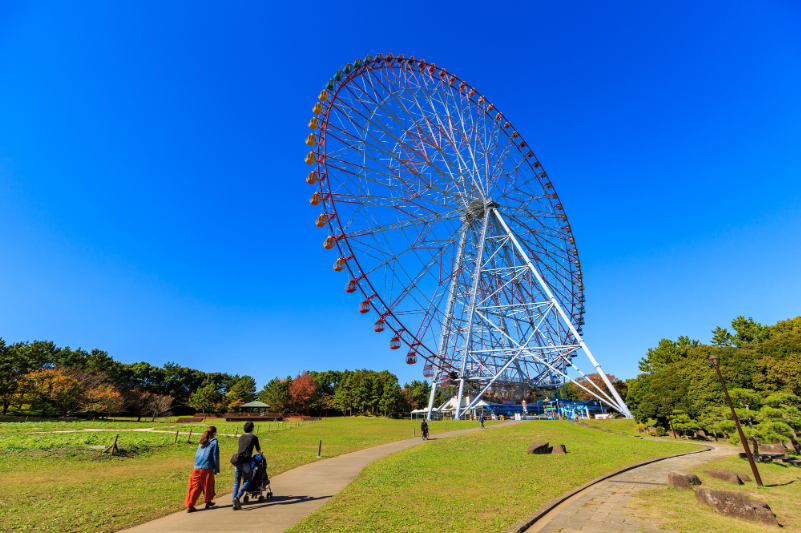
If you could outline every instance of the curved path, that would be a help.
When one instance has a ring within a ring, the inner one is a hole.
[[[205,511],[200,501],[197,513],[180,512],[125,530],[138,533],[194,533],[200,530],[273,533],[285,531],[326,503],[331,497],[349,484],[369,463],[393,453],[419,445],[423,442],[419,437],[382,445],[310,463],[271,477],[271,486],[274,493],[273,498],[263,503],[243,504],[243,511],[231,512],[231,494],[219,495],[215,498],[218,506]],[[481,429],[477,427],[432,435],[431,441],[473,432]],[[487,427],[488,430],[522,423],[515,420]]]
[[[627,471],[592,486],[576,494],[555,508],[528,528],[517,530],[529,533],[607,533],[640,531],[642,532],[675,533],[679,532],[658,529],[654,523],[648,523],[627,514],[627,505],[635,493],[641,490],[666,486],[668,473],[677,470],[687,470],[708,461],[737,454],[739,449],[733,446],[711,443],[706,443],[714,449],[708,452],[671,458],[641,466]]]

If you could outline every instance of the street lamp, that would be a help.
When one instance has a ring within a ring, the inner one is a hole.
[[[666,399],[667,398],[663,397],[663,401],[668,419],[669,419],[669,423],[675,440],[676,438],[677,440],[677,436],[674,428],[672,423],[672,419],[670,415],[670,413],[667,406]]]
[[[722,386],[734,420],[743,446],[748,459],[757,484],[758,486],[762,487],[763,485],[760,475],[758,471],[744,434],[742,430],[727,389],[719,367],[720,362],[720,358],[714,355],[713,355],[708,358],[716,370],[721,384]]]

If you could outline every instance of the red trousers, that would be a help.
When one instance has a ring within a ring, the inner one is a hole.
[[[193,507],[197,501],[202,492],[204,495],[204,500],[207,504],[212,501],[215,495],[214,486],[215,488],[215,477],[213,469],[194,469],[189,480],[185,502],[185,507]]]

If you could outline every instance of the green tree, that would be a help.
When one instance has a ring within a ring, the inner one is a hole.
[[[276,377],[269,381],[258,394],[259,399],[271,406],[271,410],[280,413],[286,413],[290,410],[292,397],[290,390],[292,383],[292,379],[289,375],[286,379],[282,380]]]
[[[770,327],[770,337],[773,338],[788,333],[801,334],[801,316],[798,317],[777,322],[776,324]]]
[[[404,384],[404,389],[409,391],[413,407],[418,409],[423,408],[427,408],[431,389],[431,385],[426,381],[413,380],[410,384]]]
[[[199,412],[206,413],[216,413],[220,411],[222,406],[223,395],[214,383],[209,383],[199,388],[190,395],[189,401],[189,405]]]
[[[700,345],[699,341],[690,339],[684,336],[680,336],[678,341],[672,341],[668,339],[662,339],[656,348],[649,348],[646,357],[642,358],[639,363],[639,368],[641,372],[650,373],[663,368],[686,357],[689,350]]]
[[[17,392],[21,379],[29,373],[44,367],[50,367],[61,350],[49,341],[22,342],[8,345],[0,337],[0,399],[2,399],[2,415],[5,416],[13,398]]]
[[[682,436],[688,435],[693,436],[697,431],[701,429],[701,425],[682,410],[678,409],[673,412],[672,415],[673,428]]]
[[[721,328],[718,326],[712,331],[713,335],[712,339],[711,344],[718,347],[731,346],[732,344],[732,336],[726,328]]]
[[[727,419],[726,412],[729,407],[715,406],[709,408],[699,417],[698,422],[701,428],[708,434],[712,434],[717,442],[719,435],[723,435],[727,440],[729,433],[734,427]]]
[[[333,371],[317,372],[310,372],[314,380],[315,388],[315,392],[313,396],[313,402],[321,414],[325,409],[326,415],[328,409],[332,407],[334,396],[336,392],[336,388],[342,380],[343,372],[337,371]]]
[[[238,409],[242,405],[250,402],[256,399],[256,382],[254,378],[250,376],[245,375],[241,377],[235,375],[234,382],[229,391],[225,396],[227,404],[227,408],[232,412]]]
[[[759,427],[761,439],[766,442],[780,441],[785,439],[790,441],[797,454],[801,454],[797,432],[801,430],[801,398],[795,395],[787,393],[775,393],[764,399],[763,406],[760,410],[760,420]]]
[[[739,316],[733,320],[731,324],[736,334],[732,338],[732,343],[734,346],[741,347],[745,345],[761,343],[770,338],[771,329],[756,322],[750,317],[747,319],[742,316]]]

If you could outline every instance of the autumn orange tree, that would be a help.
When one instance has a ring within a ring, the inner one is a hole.
[[[592,373],[575,379],[575,383],[571,382],[566,385],[567,393],[568,398],[572,400],[584,401],[595,400],[598,398],[589,394],[585,389],[597,393],[599,389],[607,393],[607,388],[599,373]],[[606,376],[615,388],[621,395],[624,399],[626,396],[626,383],[607,373]],[[585,388],[584,389],[576,385],[576,382]]]
[[[32,404],[43,404],[55,409],[65,416],[81,407],[85,400],[86,389],[80,381],[68,375],[61,370],[44,368],[31,372],[21,379],[22,389],[26,396],[30,398]]]
[[[313,377],[306,371],[304,371],[292,380],[289,390],[291,397],[290,403],[294,411],[299,412],[307,412],[310,406],[316,389],[316,386]]]

